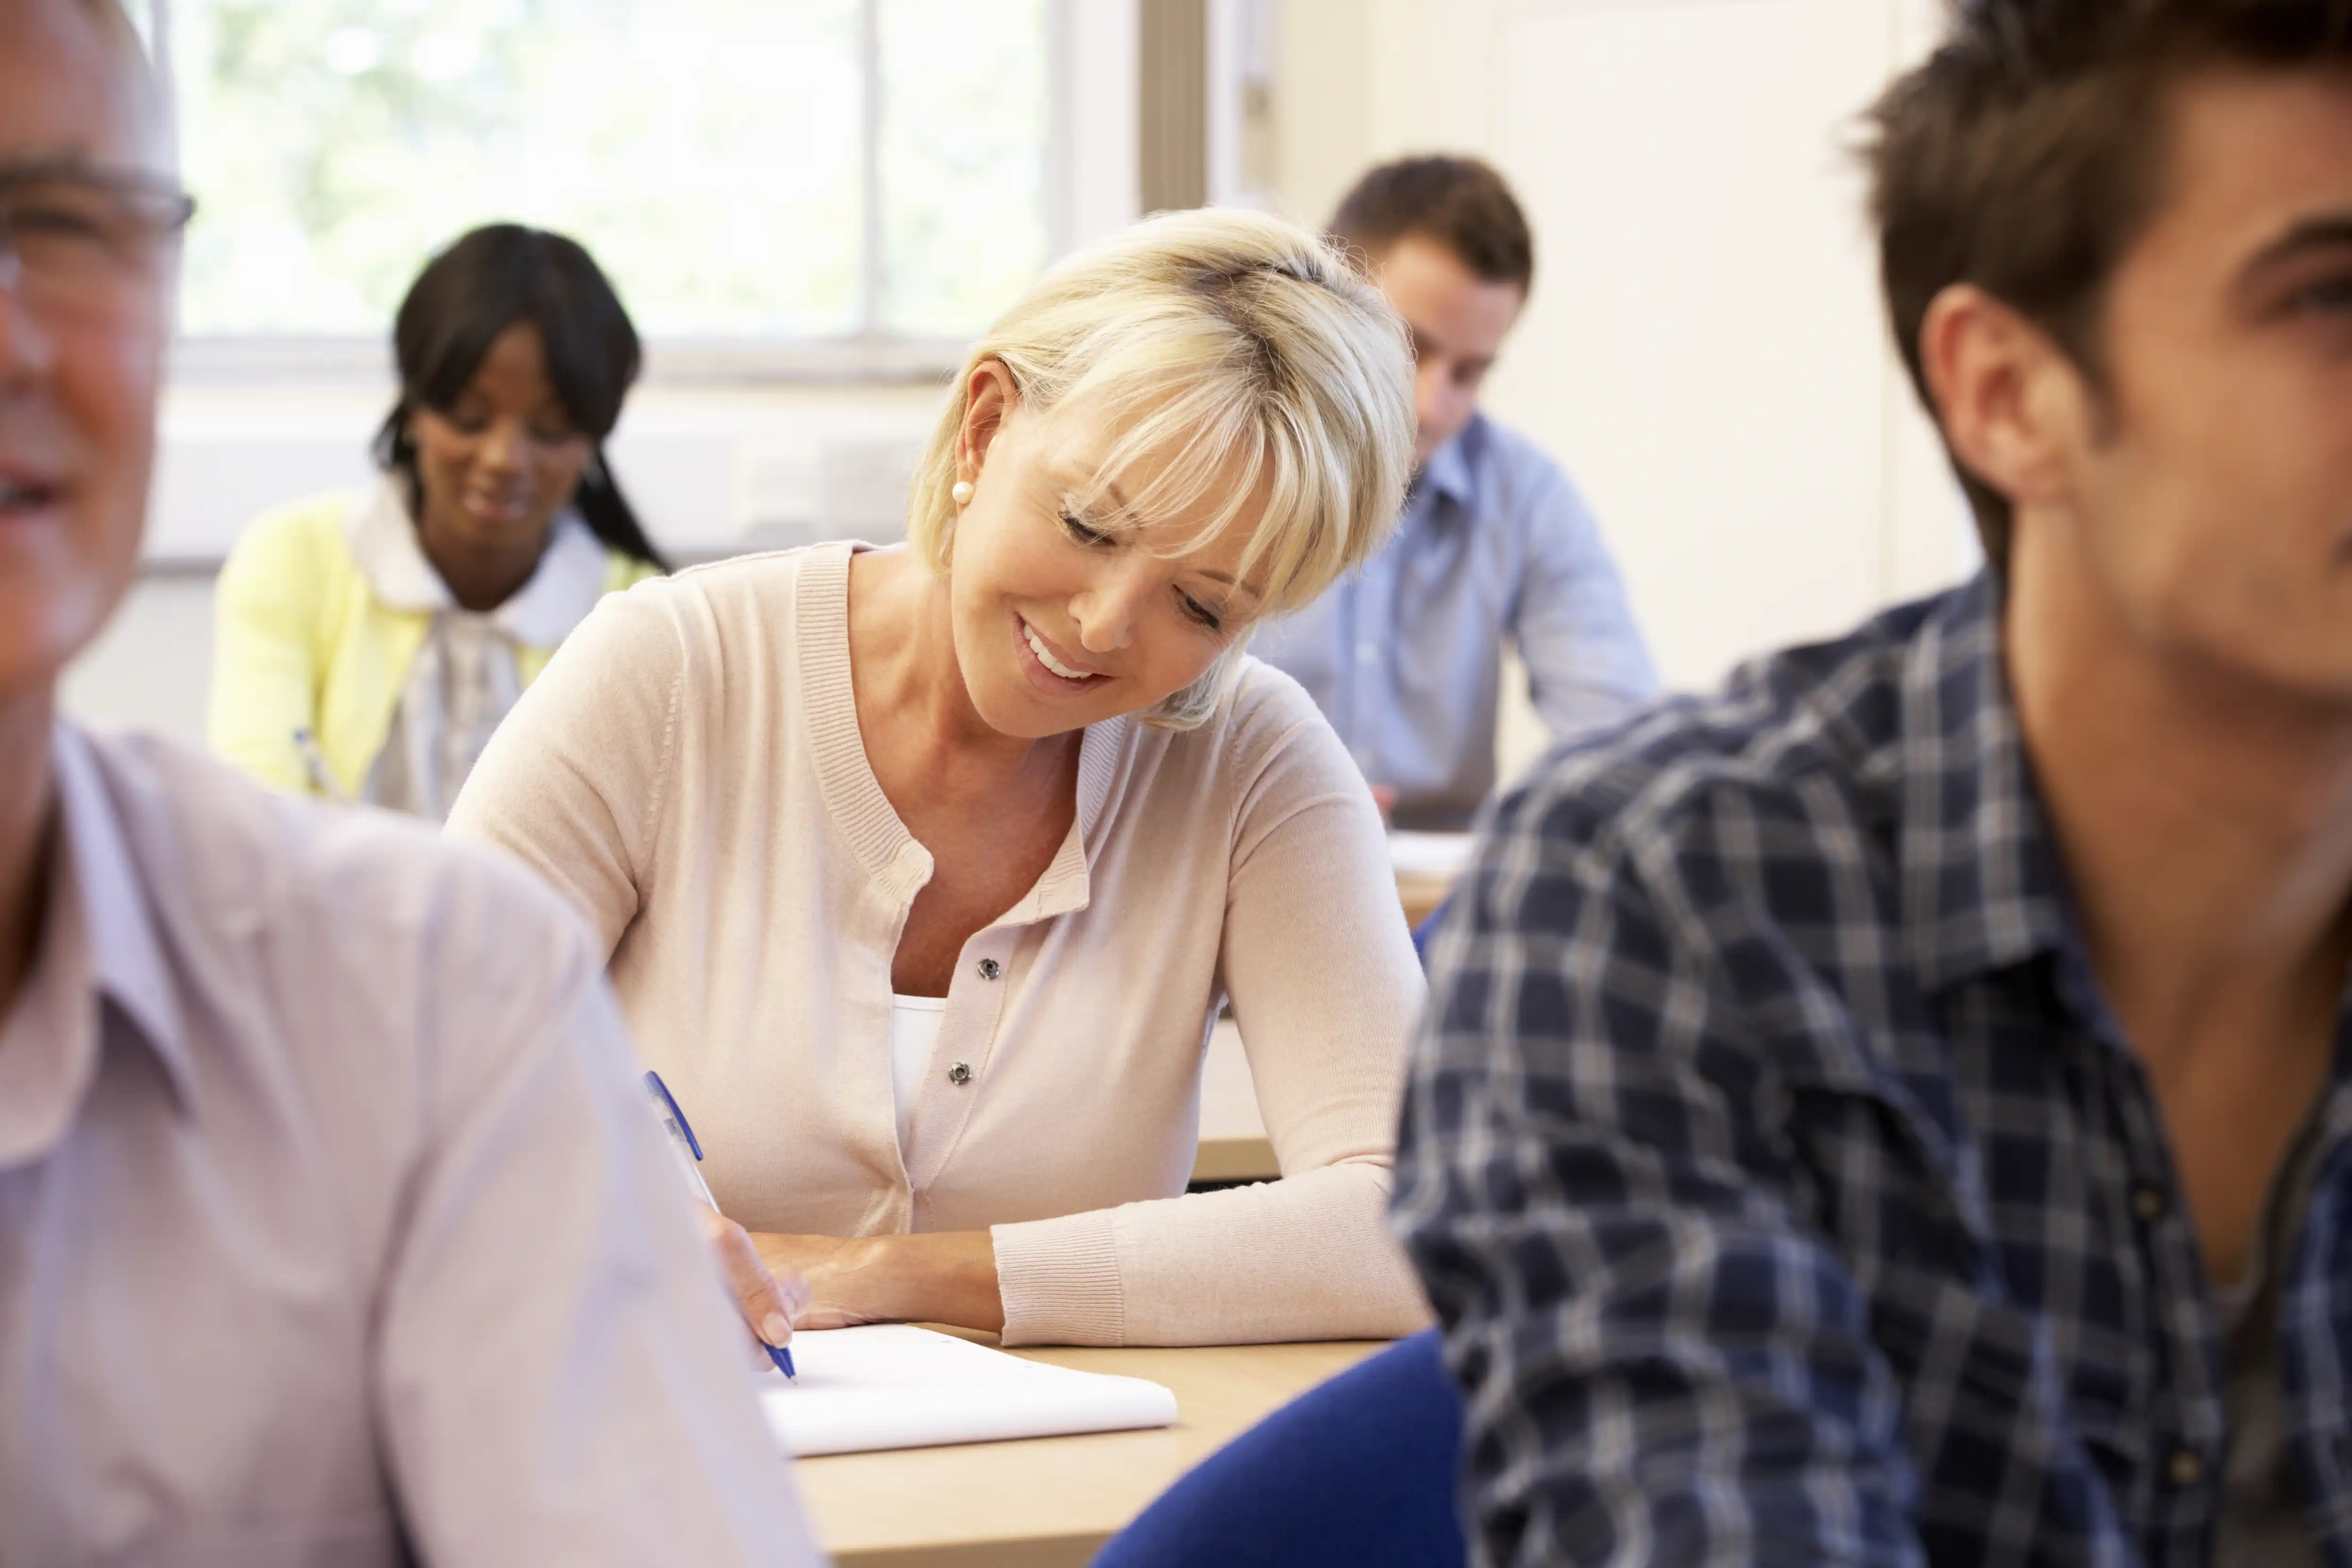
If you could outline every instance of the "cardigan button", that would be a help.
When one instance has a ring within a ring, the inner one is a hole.
[[[993,958],[982,958],[976,965],[977,973],[982,980],[992,982],[1000,978],[1003,972],[1001,963]]]
[[[971,1068],[967,1063],[960,1061],[953,1064],[949,1070],[948,1077],[950,1083],[961,1086],[969,1082],[972,1075]]]

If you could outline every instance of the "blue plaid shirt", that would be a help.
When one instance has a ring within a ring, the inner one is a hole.
[[[1433,1009],[1414,1061],[1398,1153],[1397,1221],[1438,1310],[1467,1405],[1465,1448],[1475,1554],[1493,1563],[2190,1564],[2210,1561],[2226,1453],[2221,1322],[2147,1083],[2095,986],[2055,845],[2036,795],[2000,669],[1998,590],[1986,581],[1887,615],[1843,642],[1786,653],[1743,672],[1720,699],[1668,707],[1551,763],[1502,804],[1433,960]],[[2292,1489],[2336,1568],[2352,1568],[2352,1079],[2342,1059],[2318,1122],[2315,1190],[2281,1279],[2278,1324]]]

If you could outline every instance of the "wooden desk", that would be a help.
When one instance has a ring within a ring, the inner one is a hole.
[[[1204,1135],[1198,1145],[1192,1181],[1195,1183],[1250,1183],[1279,1179],[1279,1164],[1269,1139],[1262,1133],[1212,1139]]]
[[[1417,930],[1450,896],[1456,879],[1450,875],[1401,872],[1396,875],[1398,894],[1409,927]]]
[[[1292,1398],[1384,1347],[1377,1342],[1339,1342],[1165,1350],[1044,1349],[1012,1352],[1060,1366],[1148,1378],[1169,1386],[1178,1397],[1179,1424],[1168,1429],[809,1458],[796,1462],[794,1472],[821,1542],[841,1568],[1083,1568],[1101,1545],[1200,1460]]]

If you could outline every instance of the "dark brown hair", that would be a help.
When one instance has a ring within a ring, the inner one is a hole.
[[[422,513],[421,483],[408,423],[418,408],[446,412],[463,394],[499,336],[516,323],[530,323],[540,331],[548,380],[573,426],[592,442],[592,456],[571,503],[606,546],[667,571],[669,565],[646,534],[605,460],[604,443],[614,428],[642,363],[639,340],[619,298],[587,250],[564,236],[512,224],[493,224],[471,230],[434,257],[412,285],[394,319],[394,345],[402,390],[373,444],[378,464],[405,482],[413,511]]]
[[[1344,197],[1328,226],[1334,236],[1367,257],[1376,257],[1408,235],[1422,235],[1444,246],[1482,281],[1531,289],[1534,268],[1533,240],[1524,213],[1499,174],[1477,159],[1432,155],[1400,160],[1372,168]]]
[[[2156,216],[2164,194],[2166,94],[2199,70],[2232,66],[2283,69],[2352,64],[2352,0],[1948,0],[1948,33],[1932,58],[1889,89],[1870,114],[1869,164],[1885,298],[1895,338],[1922,400],[1937,413],[1925,377],[1919,336],[1932,301],[1948,286],[1969,282],[2001,300],[2043,330],[2099,390],[2105,384],[2102,321],[2109,279]],[[1991,563],[2005,569],[2013,519],[2011,501],[1953,458]]]

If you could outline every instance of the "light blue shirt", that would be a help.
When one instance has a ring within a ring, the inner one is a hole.
[[[1396,537],[1380,555],[1303,611],[1258,633],[1252,652],[1300,680],[1339,733],[1368,781],[1398,790],[1394,819],[1403,828],[1465,826],[1496,784],[1496,743],[1503,645],[1510,637],[1528,669],[1533,704],[1556,741],[1611,721],[1654,695],[1659,682],[1616,568],[1591,511],[1561,470],[1531,443],[1479,416],[1426,462],[1407,500]]]

